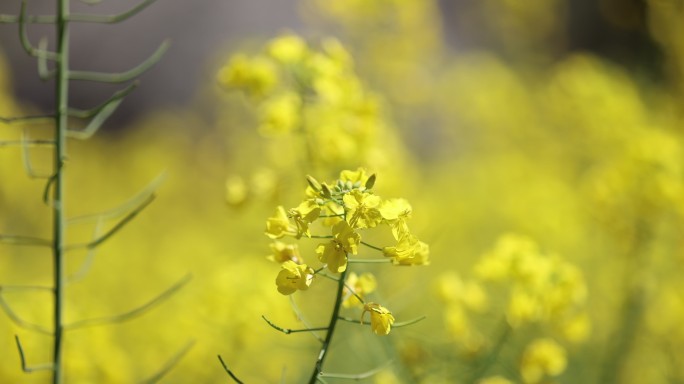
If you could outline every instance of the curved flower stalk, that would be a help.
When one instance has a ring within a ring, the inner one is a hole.
[[[338,319],[362,325],[370,325],[371,332],[380,336],[388,335],[393,328],[411,324],[423,318],[398,323],[390,309],[381,304],[367,300],[380,284],[370,272],[359,275],[351,270],[355,263],[381,263],[398,266],[429,264],[429,246],[419,240],[410,231],[408,223],[412,210],[410,205],[403,199],[383,199],[374,193],[373,188],[376,178],[374,174],[369,175],[362,167],[354,171],[346,170],[341,172],[339,178],[330,184],[321,183],[309,175],[304,200],[297,206],[289,209],[279,206],[272,217],[267,219],[265,234],[274,241],[271,246],[272,252],[268,259],[280,263],[281,269],[275,280],[278,291],[284,295],[291,295],[299,291],[306,291],[315,286],[321,277],[336,281],[337,288],[333,297],[334,305],[328,326],[293,330],[282,328],[265,319],[274,328],[286,334],[301,332],[326,331],[309,383],[314,383],[328,377],[358,379],[358,376],[337,375],[324,372],[324,363],[334,336]],[[363,241],[364,231],[375,230],[385,227],[394,234],[395,243],[385,247],[376,246]],[[318,262],[315,266],[300,254],[296,243],[289,244],[280,240],[284,238],[290,238],[302,241],[306,239],[320,241],[314,251]],[[366,248],[378,253],[380,258],[367,258],[362,256]],[[343,311],[360,311],[354,316],[343,316]],[[328,233],[314,233],[321,228]]]

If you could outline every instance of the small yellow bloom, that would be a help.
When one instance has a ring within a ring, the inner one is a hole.
[[[383,252],[384,256],[393,258],[392,262],[396,265],[429,265],[429,246],[425,243],[419,240],[414,236],[410,234],[405,234],[399,241],[397,245],[392,247],[384,247]]]
[[[260,123],[259,132],[265,136],[274,136],[287,134],[296,129],[300,122],[301,114],[300,108],[301,104],[301,97],[294,92],[286,92],[267,99],[260,107]]]
[[[527,291],[519,288],[512,290],[506,313],[508,323],[515,328],[524,324],[541,320],[543,313],[541,305],[540,307],[539,299]]]
[[[379,208],[382,218],[389,222],[393,222],[397,220],[405,220],[411,217],[412,212],[412,208],[408,201],[399,197],[394,199],[390,199],[384,200]]]
[[[362,298],[367,294],[375,290],[377,283],[375,277],[370,273],[365,273],[359,276],[356,273],[352,272],[348,275],[345,285],[344,294],[344,300],[342,303],[343,307],[348,308],[355,306],[362,306],[363,304],[357,296]],[[349,288],[351,288],[351,292]]]
[[[292,261],[298,264],[303,264],[303,260],[300,254],[297,244],[288,244],[278,241],[276,241],[270,245],[271,251],[272,249],[272,254],[266,257],[269,260],[274,261],[279,263],[283,263],[287,261]]]
[[[556,326],[565,340],[571,343],[577,343],[585,341],[589,336],[591,332],[591,321],[586,313],[581,313],[572,316],[559,322]]]
[[[531,343],[526,349],[523,355],[521,363],[520,372],[524,382],[528,384],[535,384],[541,382],[545,376],[558,376],[565,370],[567,363],[566,353],[563,347],[551,338],[544,338],[538,339]]]
[[[266,228],[265,234],[272,239],[277,239],[282,237],[286,235],[295,236],[297,233],[297,228],[290,222],[286,212],[282,206],[278,206],[276,212],[275,216],[267,219]]]
[[[333,38],[328,38],[323,40],[321,45],[324,51],[330,58],[339,63],[344,67],[351,68],[353,64],[352,56],[342,45],[337,39]]]
[[[470,310],[477,312],[483,312],[487,309],[488,303],[487,294],[481,285],[474,281],[463,281],[457,273],[453,272],[447,272],[440,276],[437,281],[436,288],[438,296],[447,304],[452,304],[463,305]]]
[[[248,191],[247,186],[243,178],[237,175],[233,175],[228,177],[225,184],[225,192],[226,190],[225,198],[227,203],[233,206],[238,205],[242,203],[246,200],[248,195]]]
[[[364,186],[370,176],[367,173],[365,169],[361,167],[354,171],[348,170],[344,170],[340,172],[339,180],[343,182],[349,181],[353,184],[355,183],[359,183],[359,185]]]
[[[262,97],[269,93],[275,86],[278,81],[278,75],[274,63],[271,61],[261,57],[250,58],[242,54],[238,54],[231,59],[229,63],[220,70],[218,74],[218,80],[221,85],[225,87],[232,87],[242,89],[251,97]]]
[[[329,243],[321,244],[317,247],[316,252],[319,256],[320,261],[327,264],[330,271],[335,273],[339,273],[346,270],[348,253],[356,254],[361,239],[360,235],[354,232],[352,228],[348,225],[346,221],[341,221],[334,225],[332,231],[334,237]]]
[[[347,210],[347,219],[350,225],[355,228],[372,228],[381,222],[382,218],[378,208],[381,202],[381,197],[356,189],[342,196]]]
[[[371,327],[373,332],[377,335],[387,335],[390,331],[395,319],[389,310],[376,303],[368,303],[364,305],[364,310],[362,313],[362,323],[363,321],[363,317],[367,311],[369,312],[371,317]]]
[[[280,293],[284,295],[289,295],[298,290],[307,290],[313,279],[314,273],[313,269],[304,264],[297,264],[294,262],[289,260],[282,263],[282,269],[277,276],[276,281],[277,288]]]
[[[346,252],[356,255],[358,250],[358,245],[360,244],[361,238],[360,234],[356,233],[353,228],[350,227],[347,222],[341,221],[336,224],[332,227],[332,232],[336,241],[338,241]]]
[[[319,216],[321,209],[315,201],[315,199],[307,199],[297,207],[290,210],[289,213],[295,222],[297,229],[297,238],[300,238],[303,234],[310,238],[309,224],[316,220]]]
[[[270,56],[281,63],[288,64],[299,62],[304,58],[307,53],[307,44],[300,37],[293,34],[286,34],[288,35],[281,36],[271,41],[268,46],[267,51]]]

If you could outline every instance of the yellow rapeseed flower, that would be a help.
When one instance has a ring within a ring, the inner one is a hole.
[[[348,253],[356,254],[361,238],[359,234],[353,231],[346,221],[341,221],[334,225],[332,230],[334,238],[329,242],[324,244],[320,244],[316,249],[320,261],[327,264],[330,271],[335,273],[339,273],[346,270]]]
[[[391,228],[395,239],[399,239],[404,234],[409,232],[407,221],[411,216],[412,212],[412,208],[407,200],[399,198],[400,199],[391,199],[383,200],[379,208],[378,209],[383,219]]]
[[[295,236],[297,233],[297,229],[290,221],[285,210],[282,206],[278,206],[276,210],[275,216],[271,217],[267,219],[266,228],[265,234],[272,239],[277,239],[282,237],[286,235]]]
[[[303,235],[310,237],[309,225],[318,218],[321,211],[321,209],[314,199],[307,199],[301,203],[298,207],[291,209],[289,212],[290,217],[294,220],[297,228],[297,238],[299,238]]]
[[[429,265],[429,246],[425,243],[418,240],[418,238],[410,234],[406,234],[400,238],[396,246],[388,247],[384,247],[383,252],[384,256],[392,258],[392,262],[396,265]]]
[[[307,290],[313,280],[314,273],[313,269],[304,264],[297,264],[294,262],[289,260],[282,263],[282,269],[277,276],[276,281],[277,288],[280,293],[284,295],[289,295],[298,290]]]
[[[387,335],[390,331],[395,319],[389,310],[382,306],[378,304],[374,303],[368,303],[364,305],[364,310],[362,313],[362,322],[364,314],[369,311],[371,318],[371,327],[373,332],[377,335]]]
[[[343,201],[347,210],[347,222],[354,228],[372,228],[381,222],[382,218],[378,209],[381,203],[381,197],[356,189],[343,196]]]

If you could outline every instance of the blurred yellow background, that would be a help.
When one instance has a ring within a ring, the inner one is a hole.
[[[459,7],[430,0],[304,0],[299,3],[307,49],[336,75],[316,85],[317,96],[330,102],[290,105],[282,96],[294,87],[279,77],[271,93],[256,95],[229,75],[237,54],[254,61],[266,58],[276,36],[250,38],[207,64],[209,74],[187,107],[149,109],[125,128],[70,143],[67,170],[67,213],[72,217],[115,208],[163,174],[156,200],[121,231],[98,248],[88,272],[67,286],[67,322],[118,314],[143,304],[188,275],[192,278],[180,291],[143,315],[125,322],[74,329],[65,336],[67,383],[130,383],[149,377],[190,342],[193,347],[160,382],[209,383],[230,381],[215,357],[218,353],[245,383],[303,382],[313,367],[319,345],[309,334],[279,334],[261,319],[262,314],[284,328],[301,328],[287,297],[278,293],[274,282],[279,267],[265,259],[270,252],[263,225],[276,206],[295,207],[301,200],[308,172],[327,182],[343,170],[362,166],[378,174],[377,190],[385,197],[405,197],[413,206],[412,230],[430,246],[430,266],[392,267],[371,264],[358,270],[377,274],[377,294],[400,322],[426,314],[425,320],[378,338],[354,324],[341,324],[325,369],[342,373],[361,373],[392,361],[381,373],[362,381],[372,383],[611,383],[672,383],[684,380],[684,297],[683,290],[684,160],[682,128],[683,12],[676,1],[596,2],[597,15],[624,41],[638,37],[642,51],[577,48],[577,6],[563,0],[457,2]],[[21,147],[0,146],[0,234],[50,237],[51,209],[41,201],[45,181],[29,179]],[[51,338],[20,327],[7,316],[0,316],[0,382],[44,383],[47,373],[22,374],[13,337],[19,335],[30,365],[50,360]],[[47,248],[0,244],[0,285],[51,285],[51,254]],[[1,290],[0,297],[22,319],[49,327],[53,300],[48,292]],[[324,281],[292,296],[311,324],[325,324],[330,313],[333,282]],[[0,66],[0,116],[19,116],[36,111],[12,95],[13,75],[4,60]],[[115,223],[117,216],[104,222],[84,221],[68,226],[70,243],[83,243]],[[33,147],[28,154],[35,173],[50,173],[50,151]],[[68,274],[76,274],[90,258],[84,251],[69,253]],[[0,141],[21,140],[23,126],[1,125]],[[289,131],[291,120],[308,123],[305,139]],[[49,125],[26,127],[32,138],[49,137]],[[312,259],[316,241],[301,239],[305,259]],[[259,65],[249,60],[245,75],[253,76]],[[454,33],[463,35],[463,45],[448,41]]]

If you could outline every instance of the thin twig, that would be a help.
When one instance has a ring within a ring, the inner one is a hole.
[[[133,219],[145,208],[155,199],[155,195],[150,195],[140,206],[126,216],[116,224],[108,231],[103,235],[97,239],[87,243],[75,244],[70,245],[64,248],[67,250],[76,249],[82,248],[91,249],[98,246],[111,237]]]
[[[64,21],[69,22],[102,23],[108,24],[121,22],[137,14],[156,1],[157,0],[146,0],[124,12],[113,15],[72,14],[64,18]],[[42,15],[40,16],[26,16],[25,22],[29,23],[46,24],[53,24],[57,22],[57,17],[53,15]],[[0,15],[0,24],[18,23],[20,17],[13,15],[4,15]],[[100,0],[80,0],[90,4],[96,4],[100,2]]]
[[[71,284],[84,278],[87,274],[92,266],[97,252],[97,248],[93,247],[88,249],[84,260],[81,265],[76,272],[67,277],[67,283]],[[102,225],[102,220],[99,220],[96,224],[93,230],[93,239],[97,239],[101,235],[100,233]]]
[[[134,209],[139,206],[152,195],[156,192],[166,176],[165,172],[162,172],[156,177],[146,186],[135,195],[128,200],[112,209],[92,214],[72,217],[67,220],[69,224],[74,224],[96,220],[107,220],[121,215],[125,212]]]
[[[20,41],[23,48],[30,56],[41,58],[44,60],[50,60],[57,61],[60,57],[57,53],[53,52],[44,51],[33,47],[27,35],[26,28],[26,0],[22,0],[21,4],[19,17],[18,22]]]
[[[49,240],[35,237],[25,236],[8,235],[0,234],[0,243],[4,243],[13,245],[36,246],[50,246],[52,245]]]
[[[105,83],[123,83],[131,80],[139,76],[152,67],[158,62],[170,46],[170,41],[167,40],[162,43],[157,50],[144,61],[137,66],[127,71],[118,73],[93,72],[89,71],[69,71],[69,79],[72,80],[89,81]]]
[[[20,341],[18,335],[15,335],[15,340],[20,358],[20,360],[22,371],[28,373],[45,370],[54,370],[54,365],[47,363],[33,366],[29,366],[26,362],[25,354]]]
[[[53,335],[52,331],[40,325],[26,321],[24,320],[15,313],[10,306],[4,299],[0,294],[0,306],[2,309],[10,319],[13,322],[18,326],[25,329],[37,332],[42,334],[49,335]]]
[[[501,330],[496,342],[489,353],[477,364],[469,378],[464,382],[470,384],[475,384],[480,379],[485,376],[490,367],[496,362],[501,351],[501,350],[507,341],[512,331],[512,329],[506,318],[503,318],[501,324]]]
[[[295,314],[297,319],[307,328],[309,329],[313,328],[311,326],[305,318],[303,313],[299,308],[294,299],[294,295],[289,295],[289,299],[291,307]],[[318,333],[314,332],[309,333],[318,341],[322,343],[323,339]]]
[[[398,328],[414,324],[426,319],[427,316],[424,315],[417,318],[412,319],[407,321],[394,323],[392,324],[392,328]],[[357,324],[364,325],[370,325],[370,323],[348,317],[338,316],[339,320],[341,320]]]
[[[147,312],[167,299],[190,281],[192,275],[188,275],[151,300],[144,304],[127,312],[121,314],[78,321],[64,326],[64,329],[70,330],[92,326],[122,322],[130,320]]]
[[[357,294],[353,288],[347,284],[345,280],[344,284],[347,289],[350,293],[350,294],[354,296],[363,304],[365,303],[365,302],[361,296]],[[339,278],[334,277],[327,274],[327,273],[323,272],[323,273],[318,274],[329,279],[333,281],[339,282]],[[347,295],[342,299],[345,300],[350,295]]]
[[[376,263],[374,264],[381,263],[389,263],[393,262],[391,258],[376,259],[366,259],[350,258],[346,261],[348,261],[348,263],[363,264],[371,264]]]
[[[69,21],[78,22],[101,23],[109,24],[124,21],[140,12],[156,1],[157,0],[145,0],[127,11],[114,15],[100,15],[78,14],[72,14],[69,19]]]
[[[91,117],[95,115],[103,109],[113,101],[119,100],[123,98],[129,94],[139,86],[139,81],[135,81],[124,88],[114,93],[105,101],[99,105],[93,108],[84,110],[73,108],[69,108],[68,113],[70,116],[80,118],[87,118]]]
[[[191,341],[182,348],[165,363],[160,369],[160,370],[153,375],[149,378],[142,381],[141,383],[146,384],[151,384],[156,383],[160,380],[174,368],[179,362],[189,351],[195,343],[194,341]]]
[[[324,330],[328,330],[328,327],[305,328],[303,329],[291,329],[283,328],[275,324],[269,320],[263,315],[262,314],[262,318],[273,328],[285,334],[297,333],[302,332],[311,332]]]
[[[4,117],[0,116],[0,122],[7,124],[24,123],[28,123],[35,120],[41,121],[39,120],[51,121],[55,119],[55,115],[28,115],[30,116],[8,117]]]
[[[55,143],[55,140],[39,139],[34,140],[16,140],[0,141],[0,147],[26,146],[27,147],[54,147]]]
[[[370,248],[383,252],[384,250],[383,248],[375,246],[366,242],[362,241],[360,241],[360,243]]]
[[[328,378],[334,378],[358,381],[372,376],[385,369],[394,362],[390,360],[384,364],[373,369],[359,374],[349,374],[327,373],[321,373],[320,376]]]
[[[31,141],[25,128],[22,131],[22,141],[24,144],[21,146],[22,150],[22,158],[24,165],[25,170],[27,174],[30,178],[37,179],[46,179],[51,177],[51,175],[42,175],[35,172],[31,161],[30,156],[29,146],[25,144],[26,142]]]
[[[227,366],[220,355],[217,355],[220,362],[224,369],[227,373],[235,382],[239,384],[243,384],[244,383],[235,376],[235,375]]]

